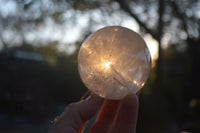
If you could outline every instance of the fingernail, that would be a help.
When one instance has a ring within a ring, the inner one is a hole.
[[[80,99],[80,100],[84,100],[84,99],[88,98],[89,95],[90,97],[91,91],[88,91],[85,93],[84,94]]]
[[[102,98],[95,94],[91,92],[90,94],[86,99],[86,100],[97,101],[101,100]]]
[[[90,95],[85,99],[88,100],[95,99],[96,96],[97,98],[97,95],[91,92]]]
[[[138,97],[140,96],[140,92],[139,90],[136,94]]]
[[[85,100],[90,100],[91,99],[91,95],[88,96],[88,98],[87,96]]]

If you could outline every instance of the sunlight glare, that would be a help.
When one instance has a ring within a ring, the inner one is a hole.
[[[112,64],[110,62],[106,62],[105,65],[107,69],[110,68],[110,64]]]
[[[155,61],[157,60],[158,56],[158,42],[154,39],[148,34],[144,36],[144,39],[147,44],[148,47],[151,55],[152,63],[152,67],[156,66],[155,65]]]

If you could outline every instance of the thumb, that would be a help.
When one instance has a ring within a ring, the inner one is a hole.
[[[101,98],[96,95],[92,93],[89,97],[76,103],[73,103],[67,106],[65,110],[61,116],[58,121],[56,121],[55,125],[50,129],[49,133],[67,133],[65,132],[73,133],[77,133],[82,126],[84,122],[85,122],[94,116],[97,111],[99,108],[101,104]]]

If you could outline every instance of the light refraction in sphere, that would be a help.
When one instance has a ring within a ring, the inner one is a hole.
[[[123,27],[117,26],[109,26],[111,27],[106,27],[99,30],[92,34],[82,45],[79,52],[78,59],[78,67],[80,76],[83,82],[89,90],[98,95],[104,98],[111,99],[121,99],[125,96],[130,93],[137,93],[144,85],[149,75],[151,67],[151,57],[147,46],[145,42],[140,35],[133,31],[129,29]]]

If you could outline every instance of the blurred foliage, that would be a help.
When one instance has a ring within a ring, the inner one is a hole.
[[[56,53],[55,49],[51,45],[39,47],[34,47],[30,45],[24,45],[21,47],[14,47],[7,50],[1,52],[1,63],[0,67],[1,75],[1,85],[4,88],[10,88],[6,86],[12,86],[13,89],[20,84],[28,82],[38,82],[38,85],[42,83],[50,94],[58,101],[62,102],[78,100],[81,94],[85,91],[83,86],[78,75],[77,64],[73,63],[70,58],[65,55],[60,54]],[[29,56],[41,56],[41,61],[33,58],[29,58]],[[30,53],[34,51],[34,55]],[[81,92],[81,85],[83,89]],[[19,55],[21,51],[21,57]],[[74,98],[70,97],[74,95]],[[30,88],[31,86],[33,84],[30,84]],[[27,55],[22,55],[25,54]]]

